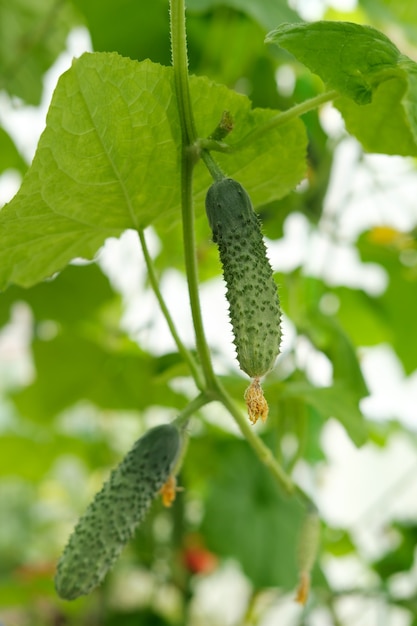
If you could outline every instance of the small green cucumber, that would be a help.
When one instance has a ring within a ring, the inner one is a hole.
[[[175,425],[169,424],[154,427],[138,440],[110,476],[78,522],[59,561],[55,578],[55,585],[58,595],[64,599],[71,600],[87,594],[100,584],[127,542],[133,535],[135,530],[145,516],[153,500],[171,475],[181,449],[181,434]]]
[[[240,368],[252,378],[259,378],[272,369],[279,353],[281,337],[281,314],[278,294],[271,266],[268,260],[258,217],[254,211],[250,198],[244,188],[236,181],[230,178],[224,178],[213,183],[207,192],[206,201],[206,212],[213,235],[213,241],[218,245],[227,291],[226,296],[229,303],[229,311]]]

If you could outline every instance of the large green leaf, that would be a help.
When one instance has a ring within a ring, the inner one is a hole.
[[[400,52],[392,42],[383,34],[371,27],[347,22],[334,22],[320,21],[309,24],[283,24],[267,35],[266,42],[273,42],[289,51],[313,72],[319,75],[328,86],[353,99],[359,104],[365,104],[371,101],[374,87],[392,75],[397,66],[401,56]]]
[[[17,195],[0,213],[0,226],[4,232],[0,254],[0,289],[13,282],[27,287],[61,269],[76,256],[91,258],[107,237],[120,234],[126,228],[140,228],[163,218],[171,222],[180,216],[179,161],[180,130],[175,103],[171,69],[146,61],[139,63],[115,54],[84,54],[60,79],[47,117],[47,127],[41,138],[34,161]],[[273,131],[239,151],[219,158],[227,173],[241,181],[252,195],[255,204],[267,202],[287,194],[304,175],[306,140],[303,123],[295,121]],[[231,134],[231,141],[237,141],[261,121],[273,115],[272,111],[250,109],[250,102],[247,98],[203,78],[192,80],[192,95],[198,131],[204,137],[214,129],[225,109],[231,111],[237,129]],[[194,191],[198,209],[202,211],[204,196],[211,178],[200,164],[196,171]]]
[[[271,475],[253,454],[245,442],[236,441],[216,441],[215,449],[210,454],[211,473],[207,487],[208,492],[205,502],[205,514],[203,522],[203,531],[208,548],[222,556],[236,558],[246,574],[257,589],[265,587],[280,587],[287,590],[295,587],[297,582],[296,551],[298,532],[303,512],[302,506],[295,500],[282,497]],[[200,459],[204,456],[204,452],[197,450]],[[189,452],[192,456],[194,441]]]
[[[417,136],[416,101],[417,93],[417,66],[410,61],[409,72],[388,79],[377,86],[374,92],[372,103],[361,106],[349,99],[345,98],[338,99],[335,104],[342,114],[348,131],[359,139],[365,149],[370,152],[407,156],[417,156],[417,150],[416,142]]]
[[[417,65],[399,51],[395,45],[383,34],[372,27],[345,22],[331,22],[321,21],[310,24],[284,24],[267,35],[267,41],[276,43],[290,52],[313,72],[319,75],[328,87],[335,89],[344,97],[335,102],[345,119],[348,131],[355,135],[368,151],[417,156],[417,112],[416,108],[417,80]]]
[[[30,104],[38,104],[41,98],[43,86],[42,82],[44,73],[53,63],[58,55],[65,47],[66,39],[70,29],[75,23],[74,15],[68,3],[51,0],[0,0],[0,88],[6,89],[9,94],[18,96]]]

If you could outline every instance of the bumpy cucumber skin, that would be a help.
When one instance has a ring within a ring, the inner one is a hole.
[[[146,514],[153,500],[169,477],[174,467],[181,448],[181,435],[175,425],[162,425],[152,429],[139,439],[117,468],[113,470],[110,476],[78,522],[59,561],[55,578],[55,587],[59,596],[70,601],[88,593],[100,584],[127,542],[133,535],[135,530]]]
[[[265,244],[262,236],[259,219],[254,210],[250,199],[244,188],[236,180],[225,178],[213,183],[207,192],[206,201],[206,210],[214,241],[218,246],[227,290],[226,294],[229,304],[229,311],[240,368],[252,378],[259,378],[272,369],[279,353],[281,337],[281,316],[279,298],[271,267],[267,257]]]

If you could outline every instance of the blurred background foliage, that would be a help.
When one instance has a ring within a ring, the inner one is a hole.
[[[113,262],[107,249],[95,264],[74,263],[54,278],[27,290],[12,287],[0,296],[0,623],[5,626],[262,625],[279,624],[390,624],[417,625],[417,590],[414,554],[417,535],[416,509],[403,518],[380,516],[374,526],[380,534],[370,549],[355,525],[325,515],[321,555],[314,573],[312,598],[304,610],[292,603],[298,575],[294,548],[303,512],[295,501],[284,498],[220,409],[210,406],[191,423],[192,440],[180,478],[182,490],[169,511],[157,503],[101,589],[74,603],[60,602],[55,595],[52,581],[56,560],[77,517],[134,439],[155,423],[173,418],[194,393],[184,364],[172,348],[154,342],[157,314],[143,271],[131,272],[131,264],[142,262],[125,238]],[[417,367],[415,328],[417,301],[417,214],[414,206],[402,221],[402,206],[413,206],[417,178],[414,160],[374,161],[341,129],[314,112],[303,117],[310,139],[307,178],[289,198],[258,208],[273,254],[295,241],[287,262],[275,263],[285,317],[286,349],[264,385],[272,413],[262,435],[286,468],[320,501],[319,483],[332,463],[326,438],[330,424],[339,423],[347,441],[364,449],[387,449],[395,438],[406,437],[415,454],[416,434],[393,404],[381,415],[366,412],[370,389],[362,362],[367,349],[384,346],[391,351],[403,380],[413,381]],[[132,58],[170,64],[167,0],[140,3],[135,0],[0,0],[0,86],[16,108],[41,103],[44,75],[65,48],[68,35],[77,26],[87,27],[95,51],[115,51]],[[311,3],[262,0],[189,0],[187,26],[191,73],[202,74],[248,95],[255,106],[285,109],[321,91],[321,82],[282,50],[263,45],[265,34],[282,22],[311,19]],[[372,24],[390,36],[400,49],[417,61],[417,8],[404,0],[363,0],[344,12],[327,3],[314,3],[320,17]],[[183,270],[180,227],[174,224],[167,238],[154,231],[156,266],[164,285],[180,280]],[[203,291],[219,278],[220,268],[204,218],[197,220],[198,252]],[[239,400],[247,383],[222,345],[212,345],[225,384]],[[9,131],[0,127],[0,174],[11,169],[23,174],[27,166]],[[333,564],[353,562],[361,566],[357,584],[339,582]],[[409,473],[406,466],[397,489],[407,489],[414,480],[416,464]],[[334,269],[341,250],[342,270],[354,263],[356,275]],[[340,172],[340,156],[348,145],[350,150]],[[275,623],[272,611],[289,608]],[[397,177],[389,177],[390,163],[399,168]],[[296,228],[301,234],[296,242],[290,235]],[[401,184],[412,190],[403,196]]]

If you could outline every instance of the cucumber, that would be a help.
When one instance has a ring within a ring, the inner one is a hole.
[[[169,424],[154,427],[138,440],[110,476],[78,522],[59,561],[55,578],[55,588],[60,597],[70,600],[89,593],[100,584],[127,542],[133,535],[137,527],[144,518],[153,500],[167,481],[173,470],[181,449],[181,434],[175,425]]]
[[[279,298],[271,266],[267,257],[259,219],[254,210],[250,199],[244,188],[236,181],[230,178],[224,178],[213,183],[206,194],[206,212],[213,236],[213,240],[218,247],[227,289],[226,296],[229,303],[229,310],[239,366],[251,378],[258,379],[271,370],[279,353],[281,337],[281,315]]]

